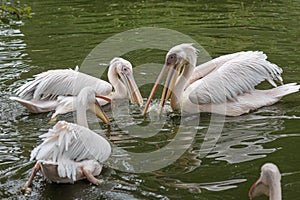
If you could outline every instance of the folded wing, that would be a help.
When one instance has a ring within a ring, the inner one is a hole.
[[[75,180],[76,178],[76,168],[74,163],[86,160],[96,160],[101,163],[108,159],[111,153],[111,147],[109,143],[106,139],[90,130],[87,128],[74,124],[63,121],[59,121],[56,125],[45,134],[40,136],[44,141],[32,151],[31,156],[31,160],[35,159],[38,160],[50,161],[58,163],[58,173],[63,174],[62,177],[66,176]]]
[[[189,97],[192,102],[196,104],[219,103],[236,100],[237,96],[254,90],[255,86],[265,80],[269,81],[275,88],[277,86],[274,80],[279,81],[282,85],[282,76],[281,78],[282,69],[276,65],[267,61],[267,57],[264,53],[256,51],[249,51],[247,52],[243,52],[222,56],[216,59],[214,59],[197,67],[193,76],[189,80],[189,85],[186,86],[186,90],[189,90]]]
[[[21,98],[27,100],[52,100],[56,99],[59,95],[66,96],[76,96],[80,92],[82,88],[90,86],[96,89],[96,92],[102,95],[108,95],[112,90],[112,86],[107,82],[89,75],[79,72],[77,68],[74,70],[70,69],[56,70],[50,70],[36,75],[34,80],[28,82],[23,85],[16,90],[16,94]]]

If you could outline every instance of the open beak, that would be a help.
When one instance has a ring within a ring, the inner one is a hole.
[[[99,118],[106,124],[110,125],[110,121],[106,114],[105,113],[100,105],[97,100],[95,100],[95,104],[94,109],[90,109],[96,114],[96,116]],[[101,98],[111,103],[113,101],[109,98],[101,95],[96,95],[97,98]]]
[[[164,86],[163,92],[161,97],[160,106],[160,113],[165,103],[170,97],[174,88],[176,81],[185,62],[182,58],[180,61],[172,64],[165,64],[162,69],[154,85],[150,94],[147,102],[144,109],[143,114],[144,115],[146,114],[150,104],[152,97],[153,99],[154,94],[167,71],[169,70]]]
[[[143,99],[140,93],[138,86],[137,86],[132,73],[127,74],[123,74],[121,73],[119,74],[121,78],[125,84],[126,87],[128,91],[128,93],[131,103],[135,103],[136,102],[140,107],[143,106]]]
[[[250,200],[255,197],[259,196],[263,194],[267,195],[269,194],[269,190],[268,186],[263,183],[259,178],[251,187],[248,193],[249,198]]]

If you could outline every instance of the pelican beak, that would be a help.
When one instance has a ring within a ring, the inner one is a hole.
[[[110,121],[109,119],[96,99],[95,100],[95,104],[94,109],[90,109],[96,114],[96,116],[102,120],[105,124],[110,125]],[[101,98],[109,102],[111,102],[113,101],[109,98],[104,96],[98,95],[96,95],[97,98]]]
[[[261,195],[264,194],[268,196],[269,194],[269,187],[263,183],[259,178],[251,187],[248,194],[250,200],[253,198]]]
[[[126,87],[128,91],[128,93],[131,103],[135,103],[135,102],[141,107],[143,104],[143,99],[134,78],[133,73],[123,74],[125,73],[119,73],[119,74],[121,78],[125,84]]]
[[[114,101],[110,98],[106,96],[101,95],[97,95],[94,97],[99,98],[100,98],[110,103],[114,103]]]
[[[186,62],[184,59],[179,59],[175,61],[177,62],[167,63],[165,64],[162,69],[154,85],[150,94],[147,102],[144,109],[143,114],[144,115],[145,115],[148,109],[152,98],[153,98],[154,94],[158,87],[162,79],[168,70],[168,73],[164,86],[163,92],[161,97],[160,106],[160,113],[165,103],[170,97],[172,93],[177,79],[183,66],[187,63]]]

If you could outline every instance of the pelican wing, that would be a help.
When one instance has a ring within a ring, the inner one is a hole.
[[[80,126],[76,124],[70,123],[63,121],[59,121],[56,125],[45,134],[40,136],[44,141],[32,151],[31,156],[31,160],[35,159],[38,160],[49,160],[55,162],[64,162],[69,161],[96,160],[100,162],[107,160],[111,153],[111,147],[109,143],[106,139],[90,130],[87,128]]]
[[[78,95],[81,89],[85,87],[90,86],[94,88],[98,94],[104,95],[108,95],[112,90],[112,86],[107,82],[89,75],[77,71],[77,68],[74,70],[70,69],[56,70],[50,70],[36,75],[34,80],[26,83],[17,89],[16,93],[19,97],[27,100],[31,99],[40,100],[51,100],[55,99],[60,95],[67,96],[71,96]]]
[[[53,100],[46,101],[38,100],[27,100],[17,97],[9,97],[10,99],[18,102],[22,105],[24,106],[32,112],[35,113],[48,112],[54,109],[59,105],[57,101]]]
[[[282,84],[282,76],[281,78],[282,69],[276,65],[267,61],[267,57],[264,53],[248,51],[249,52],[241,52],[220,57],[197,67],[194,74],[195,74],[190,80],[190,85],[186,89],[191,101],[196,104],[219,103],[223,103],[227,101],[236,100],[238,95],[252,91],[258,84],[265,80],[269,81],[275,88],[277,86],[273,80],[279,81]],[[201,76],[201,68],[204,71]],[[198,79],[196,78],[196,74],[198,74]]]

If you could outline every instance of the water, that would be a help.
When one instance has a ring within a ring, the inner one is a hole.
[[[140,27],[155,27],[172,29],[189,36],[203,46],[208,53],[213,57],[244,50],[263,50],[268,56],[269,60],[284,68],[284,82],[300,82],[299,73],[299,31],[300,9],[298,0],[286,1],[195,1],[167,2],[151,1],[133,2],[129,1],[95,2],[80,0],[74,2],[49,0],[45,1],[28,1],[34,14],[32,19],[19,21],[15,20],[0,24],[0,111],[0,198],[22,198],[18,191],[28,178],[34,163],[29,160],[30,152],[40,141],[38,136],[46,132],[53,125],[47,124],[51,113],[41,114],[30,114],[27,110],[8,99],[16,88],[31,79],[33,75],[49,69],[70,68],[80,65],[91,50],[97,45],[109,37],[121,32]],[[101,186],[92,186],[86,181],[81,181],[73,185],[64,185],[52,184],[42,178],[40,174],[34,179],[32,199],[166,199],[247,199],[248,190],[259,174],[259,167],[266,162],[275,162],[283,173],[282,181],[283,199],[299,199],[300,194],[299,169],[300,159],[297,154],[299,139],[300,92],[286,97],[276,104],[239,117],[226,117],[222,133],[214,147],[207,156],[201,156],[204,150],[200,148],[204,141],[210,122],[210,115],[201,115],[201,123],[196,122],[197,117],[180,118],[177,114],[165,114],[162,119],[149,116],[145,120],[141,115],[141,110],[133,105],[129,108],[131,115],[115,115],[110,131],[104,124],[93,123],[91,128],[98,132],[101,127],[116,146],[130,152],[152,152],[160,149],[169,144],[177,135],[179,127],[183,132],[179,140],[187,142],[178,145],[178,149],[183,149],[183,155],[173,163],[171,155],[161,158],[171,162],[167,167],[146,173],[132,173],[105,167],[102,177],[107,183]],[[127,53],[123,57],[131,61],[135,67],[146,63],[163,63],[166,51],[147,49],[142,49]],[[135,78],[142,91],[142,96],[147,97],[152,85],[147,82],[148,78],[155,79],[162,65],[158,65],[157,69],[146,67],[136,69]],[[110,164],[127,157],[116,150]],[[150,130],[146,126],[151,120],[157,123]],[[72,122],[72,114],[59,117]],[[147,135],[144,137],[136,137],[141,129]],[[111,108],[106,107],[109,116],[113,115]]]

